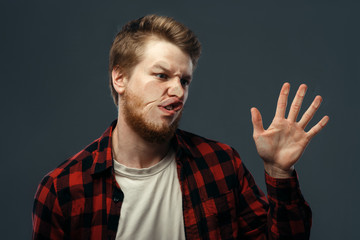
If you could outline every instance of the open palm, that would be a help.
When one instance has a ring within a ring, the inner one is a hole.
[[[285,175],[292,171],[294,165],[301,156],[311,139],[327,124],[329,117],[325,116],[314,126],[307,132],[304,130],[312,118],[319,107],[322,100],[321,96],[316,96],[314,100],[302,117],[298,123],[296,121],[307,87],[304,83],[299,88],[293,101],[287,118],[285,118],[285,114],[290,87],[290,83],[285,83],[282,88],[279,96],[275,116],[271,124],[268,129],[264,130],[260,112],[255,108],[251,109],[253,128],[253,136],[258,153],[264,161],[265,170],[269,173],[280,173],[279,177],[284,173]]]

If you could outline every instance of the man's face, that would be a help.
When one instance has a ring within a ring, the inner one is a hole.
[[[161,40],[151,39],[145,45],[144,52],[140,62],[134,68],[130,78],[126,80],[125,90],[120,101],[122,113],[124,114],[125,122],[138,134],[146,140],[150,142],[162,143],[169,140],[173,135],[178,125],[182,113],[183,107],[187,99],[189,86],[192,76],[193,68],[191,58],[176,46],[166,41]]]

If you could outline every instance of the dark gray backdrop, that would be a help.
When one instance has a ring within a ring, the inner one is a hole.
[[[190,90],[190,95],[181,124],[182,128],[229,144],[238,150],[243,160],[254,176],[261,188],[265,190],[262,162],[258,156],[252,138],[252,127],[250,117],[250,108],[255,105],[262,112],[265,128],[270,123],[274,114],[278,93],[283,82],[289,81],[292,87],[291,98],[299,84],[306,83],[309,87],[302,113],[318,93],[325,99],[312,124],[326,114],[330,115],[330,121],[326,129],[313,139],[296,168],[299,174],[302,191],[313,210],[312,239],[360,239],[359,227],[360,199],[357,174],[360,166],[357,152],[359,147],[359,41],[359,3],[347,1],[180,1],[139,1],[130,4],[126,1],[61,1],[9,1],[0,2],[1,48],[1,159],[1,239],[28,239],[31,234],[31,214],[34,194],[38,184],[44,175],[99,136],[117,115],[108,88],[107,64],[109,47],[114,36],[123,24],[129,20],[151,13],[171,16],[187,25],[196,32],[203,45],[203,53]]]

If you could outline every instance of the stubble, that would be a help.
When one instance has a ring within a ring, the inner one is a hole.
[[[133,93],[128,89],[124,92],[123,99],[122,98],[123,113],[125,117],[125,120],[130,127],[140,136],[145,140],[152,143],[156,143],[160,144],[164,143],[168,141],[173,137],[175,132],[178,127],[182,114],[182,110],[177,118],[169,126],[165,123],[161,124],[157,124],[149,121],[139,110],[143,107],[141,98]]]

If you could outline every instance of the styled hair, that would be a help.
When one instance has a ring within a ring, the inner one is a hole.
[[[129,76],[131,76],[133,68],[140,62],[146,41],[152,37],[167,41],[175,45],[190,56],[192,63],[195,69],[201,52],[201,45],[194,33],[189,28],[169,17],[154,15],[148,15],[135,20],[131,21],[124,25],[120,32],[116,36],[111,47],[109,57],[109,65],[110,87],[112,96],[115,104],[118,105],[118,94],[115,90],[112,83],[112,71],[117,68]]]

